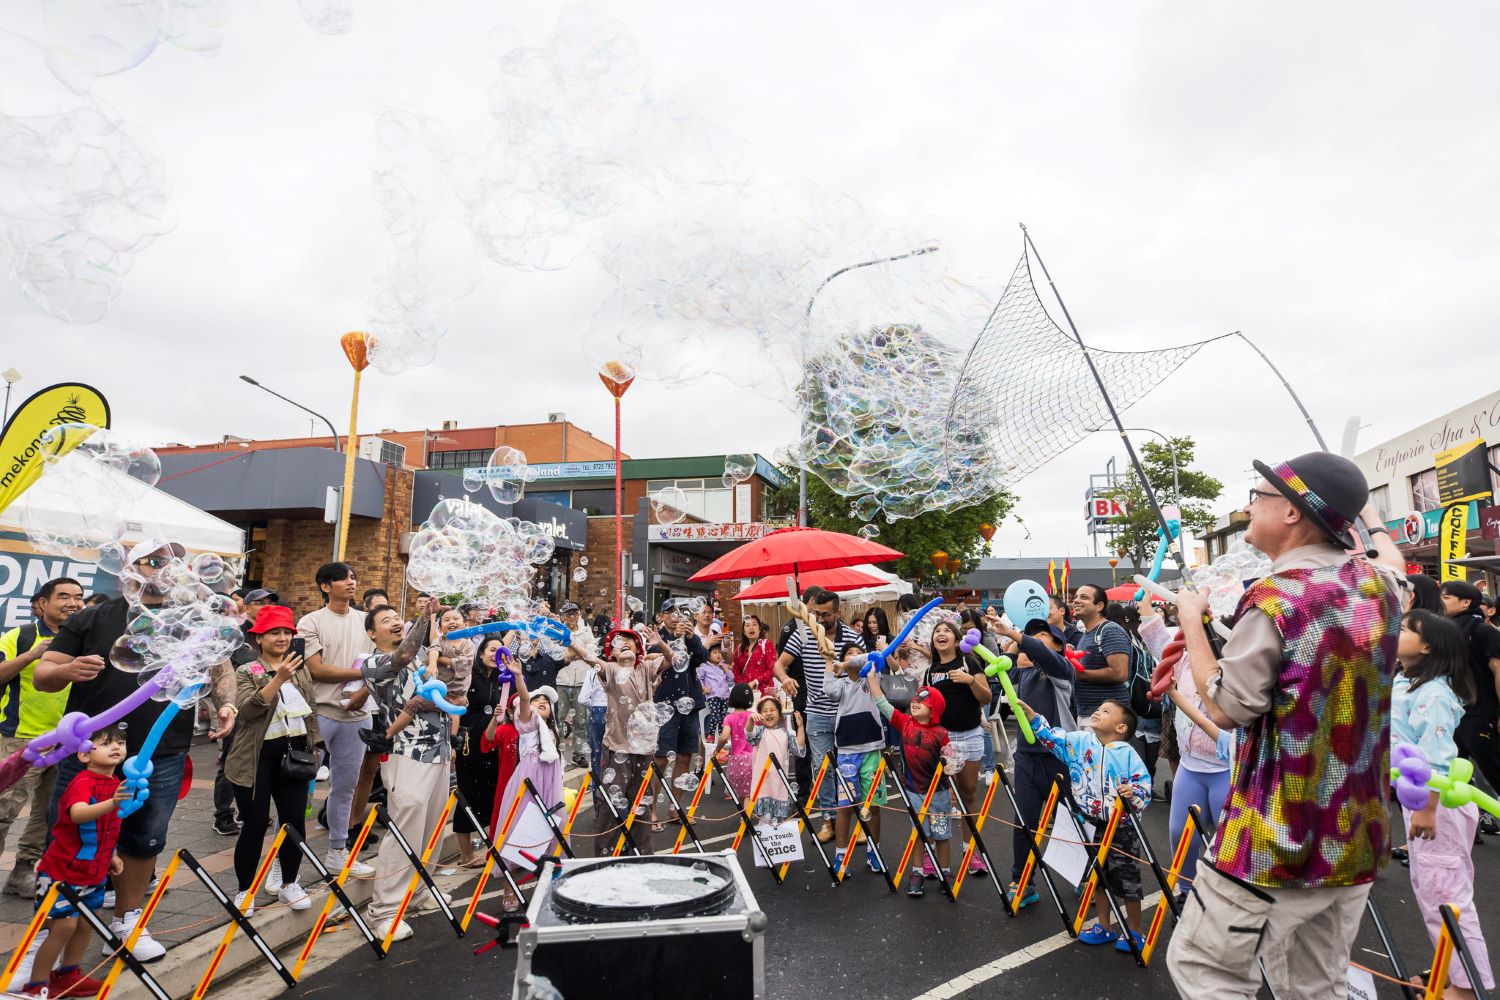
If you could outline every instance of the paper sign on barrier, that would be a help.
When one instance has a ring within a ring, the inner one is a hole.
[[[1347,987],[1349,1000],[1378,1000],[1378,996],[1373,975],[1368,971],[1351,965],[1347,970]]]
[[[774,865],[803,860],[804,854],[799,822],[794,820],[777,825],[756,824],[760,839],[753,842],[756,867],[769,867],[766,857],[767,851]],[[760,849],[763,843],[765,850]]]
[[[1053,830],[1043,853],[1043,862],[1060,875],[1070,884],[1076,886],[1084,881],[1090,859],[1090,852],[1083,844],[1088,840],[1069,811],[1065,809],[1058,809]]]
[[[511,829],[500,852],[502,859],[524,870],[530,871],[536,868],[539,860],[554,843],[553,833],[540,808],[534,800],[528,800],[522,813]]]

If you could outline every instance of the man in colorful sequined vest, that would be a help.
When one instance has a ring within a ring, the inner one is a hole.
[[[1346,997],[1346,968],[1373,879],[1388,855],[1389,715],[1405,564],[1368,504],[1368,483],[1354,463],[1335,455],[1314,452],[1274,466],[1254,463],[1263,480],[1249,493],[1247,541],[1272,559],[1272,574],[1248,588],[1235,615],[1231,637],[1216,657],[1203,624],[1208,603],[1196,594],[1182,593],[1178,608],[1194,678],[1210,718],[1219,726],[1240,728],[1230,790],[1214,841],[1211,865],[1202,865],[1169,950],[1169,967],[1182,997],[1255,997],[1262,969],[1279,999]],[[1374,558],[1356,549],[1349,530],[1357,515],[1370,527]]]

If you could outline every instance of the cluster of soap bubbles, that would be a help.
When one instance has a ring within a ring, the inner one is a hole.
[[[40,477],[21,497],[19,523],[35,549],[77,560],[97,560],[106,572],[117,573],[122,566],[125,539],[143,529],[130,527],[133,519],[139,520],[137,505],[161,477],[161,466],[155,451],[130,441],[117,432],[85,424],[69,423],[47,428],[38,442],[44,460]]]
[[[468,237],[453,212],[451,168],[454,139],[440,123],[410,108],[386,107],[377,111],[371,157],[372,179],[378,210],[394,247],[394,260],[373,282],[370,307],[371,365],[389,376],[431,363],[449,327],[454,302],[473,290],[477,283]]]
[[[0,271],[8,272],[32,307],[65,322],[86,323],[101,319],[138,255],[176,224],[167,195],[164,169],[143,132],[119,118],[99,102],[69,102],[48,114],[8,115],[0,105]]]
[[[464,498],[440,500],[412,538],[407,571],[408,584],[422,591],[443,595],[460,595],[490,607],[504,610],[507,617],[526,617],[536,610],[529,596],[533,567],[549,562],[555,552],[555,541],[534,523],[516,518],[503,518],[483,506]]]
[[[188,707],[209,692],[209,669],[227,660],[244,642],[241,626],[245,618],[232,599],[217,591],[233,578],[223,560],[211,553],[188,559],[180,547],[150,539],[131,548],[118,575],[132,613],[124,634],[112,646],[108,659],[117,670],[137,674],[140,684],[157,679],[162,671],[170,671],[169,677],[151,697]],[[138,561],[152,556],[163,565],[153,567]]]
[[[632,208],[646,210],[692,186],[721,184],[739,179],[746,159],[731,141],[682,104],[660,98],[651,89],[650,70],[632,35],[618,22],[582,7],[569,7],[560,15],[556,29],[538,46],[525,46],[511,28],[497,28],[488,39],[498,64],[498,77],[489,92],[495,132],[485,149],[455,161],[456,191],[466,207],[476,242],[487,257],[502,265],[531,269],[562,268],[585,252],[596,255],[607,241],[600,224],[609,217]]]
[[[1247,549],[1221,556],[1212,563],[1195,567],[1188,571],[1188,578],[1194,590],[1207,597],[1212,613],[1217,617],[1229,616],[1235,612],[1247,584],[1269,575],[1271,568],[1270,560],[1259,552]]]
[[[45,0],[40,11],[47,49],[47,65],[53,74],[78,95],[88,92],[99,77],[122,73],[141,63],[163,44],[205,55],[216,55],[233,10],[230,0]]]
[[[891,523],[923,512],[974,503],[998,491],[1005,456],[983,456],[976,450],[970,462],[949,467],[944,460],[944,438],[955,433],[968,440],[981,441],[981,412],[949,411],[949,389],[962,354],[948,341],[921,326],[896,323],[867,328],[841,336],[832,349],[811,360],[798,395],[803,409],[800,437],[793,450],[794,459],[824,480],[835,492],[851,498],[850,514],[866,523],[860,534],[868,539],[878,534],[877,518]]]
[[[497,504],[512,505],[522,498],[527,483],[536,481],[539,472],[529,465],[525,453],[506,445],[501,445],[492,452],[486,467],[482,469],[465,469],[462,480],[464,491],[473,494],[486,487]]]
[[[332,35],[348,34],[352,30],[353,12],[353,0],[297,0],[298,6],[304,20],[311,29],[321,34]]]

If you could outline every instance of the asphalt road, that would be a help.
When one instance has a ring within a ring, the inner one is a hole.
[[[861,869],[842,886],[833,887],[815,858],[794,865],[784,883],[777,885],[764,869],[755,869],[747,841],[738,853],[758,902],[770,919],[765,941],[765,977],[769,997],[833,996],[856,998],[899,998],[1012,996],[1082,1000],[1098,997],[1176,997],[1164,962],[1167,934],[1150,968],[1140,970],[1129,956],[1106,947],[1090,948],[1069,940],[1047,895],[1013,919],[1005,914],[993,887],[985,880],[969,879],[956,903],[949,903],[933,883],[920,900],[890,892],[880,878]],[[509,997],[517,952],[496,948],[476,957],[475,949],[494,935],[477,922],[463,940],[437,914],[413,918],[415,938],[395,945],[389,958],[377,963],[353,933],[338,935],[346,952],[303,980],[296,990],[301,997],[339,994],[408,1000],[416,990],[435,996]],[[1406,869],[1394,863],[1381,875],[1374,894],[1410,971],[1420,971],[1429,965],[1432,950],[1414,906]],[[1500,898],[1500,837],[1475,849],[1479,900]],[[700,830],[710,850],[725,850],[733,824],[713,820],[728,815],[729,805],[706,796]],[[1353,959],[1388,974],[1391,965],[1368,918]],[[1159,802],[1146,812],[1145,829],[1159,853],[1167,853],[1167,807]],[[910,827],[901,814],[888,814],[881,847],[897,857]],[[987,843],[1005,872],[1010,856],[1008,829],[994,825]],[[259,985],[245,982],[242,996],[272,996],[280,983]],[[1380,984],[1379,997],[1402,996],[1394,985]],[[591,831],[587,809],[580,813],[578,831]],[[499,900],[490,898],[481,908],[498,914]],[[1148,869],[1143,875],[1148,896],[1156,887]],[[998,795],[993,815],[1010,817]],[[1077,905],[1070,890],[1063,888],[1066,904]]]

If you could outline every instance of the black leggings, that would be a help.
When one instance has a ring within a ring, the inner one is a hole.
[[[1021,819],[1035,831],[1054,778],[1061,778],[1064,791],[1068,789],[1070,780],[1068,767],[1050,753],[1014,753],[1014,788]],[[1025,832],[1018,827],[1012,833],[1013,846],[1012,881],[1019,881],[1031,843]],[[1061,800],[1057,808],[1066,808],[1065,800]]]
[[[305,816],[309,790],[308,782],[288,781],[280,777],[280,766],[289,739],[283,737],[263,742],[259,757],[254,789],[234,784],[233,790],[242,825],[234,851],[234,867],[239,891],[246,891],[252,883],[270,824],[270,811],[273,801],[280,824],[288,826],[300,836],[305,836]],[[279,853],[281,875],[284,883],[296,881],[302,853],[289,835],[284,841]]]

